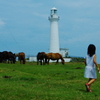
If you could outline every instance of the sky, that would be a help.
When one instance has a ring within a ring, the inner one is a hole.
[[[12,51],[13,53],[24,52],[28,56],[33,56],[37,55],[38,52],[49,52],[50,32],[50,23],[48,19],[49,15],[50,17],[50,12],[51,8],[56,7],[57,9],[57,13],[60,18],[58,22],[59,32],[59,36],[60,48],[67,48],[70,56],[85,57],[87,53],[87,48],[89,44],[94,44],[96,47],[97,62],[100,63],[100,36],[100,0],[0,0],[0,51]]]

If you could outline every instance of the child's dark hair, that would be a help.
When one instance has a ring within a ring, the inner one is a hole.
[[[96,49],[95,45],[91,44],[88,46],[88,49],[87,53],[90,57],[94,55],[96,50]]]

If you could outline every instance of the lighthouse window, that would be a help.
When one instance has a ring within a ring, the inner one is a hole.
[[[51,19],[53,16],[54,15],[51,15]]]
[[[54,13],[57,13],[57,10],[54,10]]]

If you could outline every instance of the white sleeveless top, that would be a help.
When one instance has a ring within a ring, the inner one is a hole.
[[[88,54],[86,57],[86,66],[90,66],[94,67],[94,61],[93,63],[94,54],[91,58]]]
[[[91,58],[88,54],[86,57],[86,65],[84,75],[85,78],[92,78],[96,79],[97,77],[96,72],[96,68],[93,60],[94,56],[94,54]]]

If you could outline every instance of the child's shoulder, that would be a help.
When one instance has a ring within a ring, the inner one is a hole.
[[[94,54],[93,57],[96,57],[96,54]]]

